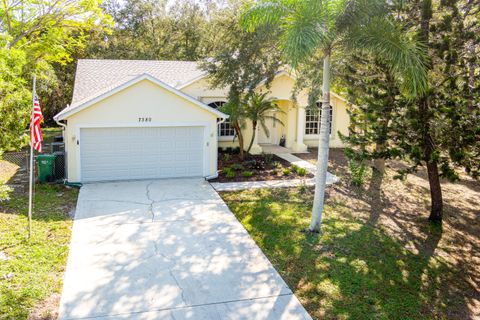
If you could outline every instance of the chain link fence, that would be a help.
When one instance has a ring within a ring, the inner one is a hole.
[[[30,155],[29,150],[20,150],[22,151],[6,152],[1,155],[1,159],[18,167],[13,175],[6,183],[9,186],[17,190],[22,191],[28,190],[30,167]],[[66,177],[66,168],[65,147],[63,142],[54,142],[43,145],[43,153],[51,154],[55,155],[54,170],[53,174],[55,182],[63,182]],[[37,176],[37,168],[35,165],[34,171],[34,175]],[[36,157],[34,153],[34,162]]]

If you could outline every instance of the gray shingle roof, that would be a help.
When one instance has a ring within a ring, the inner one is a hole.
[[[104,60],[82,59],[78,61],[75,79],[74,89],[71,106],[75,105],[79,102],[94,96],[108,89],[128,81],[142,74],[148,74],[173,87],[178,87],[195,79],[202,76],[204,72],[198,68],[197,62],[187,61],[166,61],[144,60]]]

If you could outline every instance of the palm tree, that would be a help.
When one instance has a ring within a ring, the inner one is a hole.
[[[258,94],[260,93],[251,93],[247,98],[245,102],[244,107],[245,117],[252,122],[252,136],[247,151],[249,153],[253,144],[256,134],[256,130],[259,123],[268,137],[270,133],[268,128],[266,125],[266,120],[271,120],[278,123],[283,124],[279,119],[275,117],[274,113],[278,112],[282,112],[274,101],[266,98],[268,93]]]
[[[319,232],[322,219],[327,171],[329,144],[329,114],[328,110],[330,103],[330,65],[333,51],[345,52],[364,51],[382,60],[388,66],[406,94],[413,97],[426,91],[425,54],[423,48],[407,34],[401,28],[388,13],[388,0],[260,0],[244,13],[241,23],[250,32],[261,26],[274,26],[280,29],[279,43],[286,59],[294,68],[320,55],[323,59],[322,107],[315,192],[311,223],[308,230],[312,232]]]
[[[230,98],[224,105],[219,108],[220,111],[228,115],[229,115],[229,124],[233,127],[235,131],[235,135],[234,139],[238,137],[240,157],[242,161],[245,159],[244,144],[244,140],[242,131],[242,127],[244,127],[246,116],[243,105],[239,99],[234,98]]]

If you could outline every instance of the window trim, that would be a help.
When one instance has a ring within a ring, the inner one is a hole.
[[[218,140],[223,141],[229,141],[234,139],[235,137],[235,132],[234,128],[230,125],[229,119],[225,119],[222,123],[218,123],[217,126],[217,136]],[[208,102],[208,106],[213,108],[217,110],[217,109],[222,106],[227,102],[224,100],[217,100],[209,103]],[[226,131],[228,130],[233,131],[233,135],[221,135],[222,130]],[[222,128],[222,125],[228,125],[228,128]]]
[[[320,119],[321,107],[321,102],[317,102],[316,104],[319,109],[318,110],[319,113],[318,118],[318,129],[317,127],[318,133],[307,133],[308,128],[307,127],[307,119],[309,110],[310,112],[313,110],[307,108],[305,113],[304,130],[304,137],[307,138],[311,138],[309,139],[317,138],[319,135],[320,125],[321,117]],[[329,136],[332,137],[334,136],[334,120],[334,109],[333,105],[330,104],[330,129]],[[310,121],[308,122],[312,123],[316,122]]]

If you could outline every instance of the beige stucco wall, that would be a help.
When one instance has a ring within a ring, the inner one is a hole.
[[[79,146],[77,142],[80,127],[90,126],[152,126],[179,125],[180,123],[205,126],[206,136],[205,146],[207,158],[206,175],[212,175],[216,173],[217,167],[217,138],[216,115],[173,93],[147,80],[143,80],[67,118],[67,127],[65,133],[68,162],[68,178],[70,182],[79,181],[77,163]],[[151,122],[141,124],[137,118],[148,117],[152,118]]]
[[[290,148],[294,145],[297,137],[297,105],[304,106],[308,105],[308,91],[305,89],[297,93],[295,104],[292,100],[292,92],[295,86],[295,79],[286,74],[282,74],[273,80],[269,87],[263,85],[258,88],[258,92],[269,92],[268,98],[275,99],[283,113],[277,115],[285,125],[276,125],[275,141],[280,139],[283,134],[286,138],[286,146]],[[332,132],[329,145],[333,148],[340,148],[344,146],[338,134],[339,131],[347,136],[350,120],[347,112],[348,104],[344,99],[332,94],[331,101],[333,108]],[[226,101],[228,93],[228,88],[216,89],[211,89],[207,79],[201,79],[180,90],[207,104],[216,101]],[[234,147],[238,147],[238,142],[231,139],[220,138],[218,144],[220,148]],[[310,147],[318,146],[318,136],[312,135],[308,136],[304,136],[303,142]],[[246,148],[251,138],[251,124],[247,123],[243,131],[245,143]]]
[[[333,110],[332,128],[332,132],[330,138],[330,148],[341,148],[345,146],[341,140],[338,133],[340,131],[344,135],[348,135],[348,128],[350,124],[350,119],[347,111],[348,107],[348,103],[344,100],[334,95],[331,95],[331,103]],[[318,146],[318,135],[313,135],[304,137],[304,142],[307,146],[314,147]]]
[[[208,104],[212,102],[225,99],[228,95],[228,88],[212,88],[209,82],[205,77],[181,89],[181,91],[185,93],[198,100]]]

